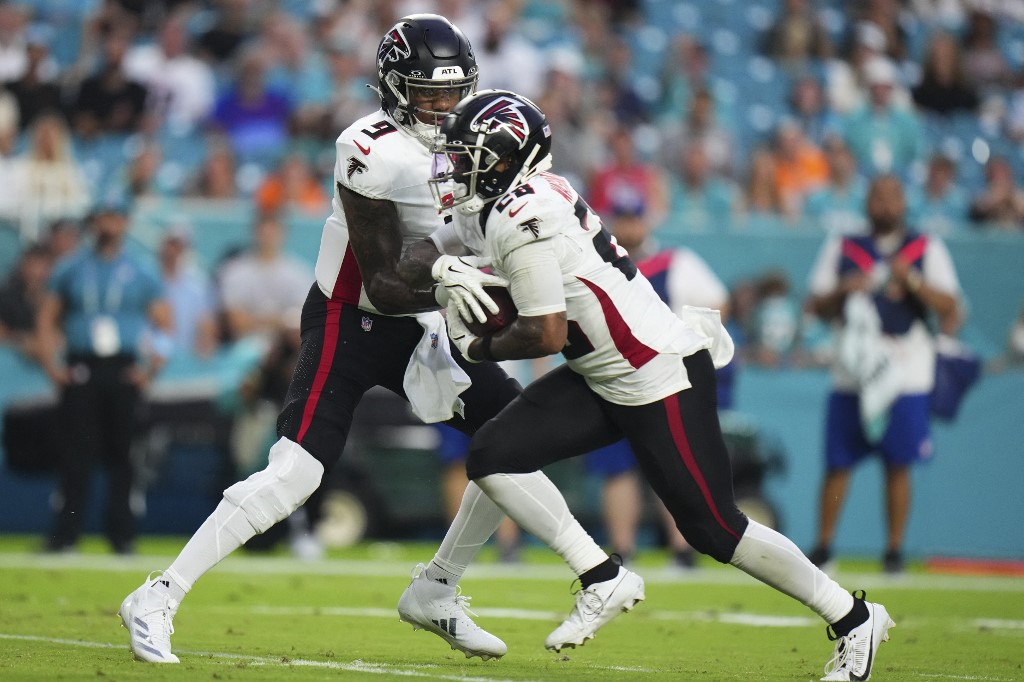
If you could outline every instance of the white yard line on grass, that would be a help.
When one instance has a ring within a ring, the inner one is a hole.
[[[251,656],[231,653],[177,650],[178,654],[235,661],[244,661],[254,665],[262,665],[286,667],[302,667],[321,668],[352,672],[413,677],[438,680],[456,680],[460,682],[513,682],[499,678],[444,674],[425,671],[423,668],[437,667],[432,665],[416,666],[398,666],[382,663],[373,663],[357,660],[347,663],[261,656]],[[0,640],[14,640],[38,642],[87,648],[124,648],[126,658],[129,654],[126,645],[58,638],[0,633]]]
[[[740,612],[708,611],[671,611],[644,606],[637,612],[639,617],[662,621],[685,622],[712,622],[761,628],[791,628],[814,627],[821,624],[820,619],[812,616],[788,616]],[[244,613],[271,616],[324,616],[348,618],[374,618],[397,619],[397,611],[393,608],[329,606],[279,606],[258,605],[254,606],[205,606],[204,611],[229,614]],[[482,617],[557,623],[564,617],[564,612],[518,608],[474,607],[474,612]],[[1024,621],[1019,620],[988,618],[973,618],[958,621],[965,630],[985,629],[1016,634],[1024,630]],[[930,620],[925,618],[900,619],[899,624],[905,628],[930,628]]]
[[[933,679],[963,680],[983,682],[1015,682],[1015,678],[1003,678],[983,676],[961,675],[957,675],[937,673],[922,673],[918,672],[913,674],[918,677]]]
[[[685,622],[715,622],[756,627],[806,627],[818,624],[820,620],[810,617],[795,617],[733,612],[718,612],[704,611],[684,612],[643,609],[642,615],[655,620]],[[331,616],[349,618],[377,617],[391,619],[397,619],[397,613],[394,609],[329,606],[315,607],[284,607],[266,606],[240,607],[224,606],[220,607],[209,607],[203,610],[224,613],[254,613],[259,615],[282,616]],[[473,607],[475,612],[482,617],[551,622],[556,623],[564,617],[564,612],[510,608]]]
[[[370,577],[399,577],[408,579],[413,563],[393,560],[352,560],[330,559],[302,561],[289,557],[256,557],[238,555],[226,558],[215,570],[220,573],[315,575]],[[922,574],[910,574],[894,577],[876,573],[858,574],[839,574],[843,582],[864,589],[1001,592],[1024,592],[1024,579],[996,576],[961,576]],[[47,555],[8,552],[0,554],[0,569],[89,570],[146,574],[156,568],[169,565],[174,557],[138,556],[127,557],[95,554]],[[745,585],[760,585],[756,580],[739,571],[713,568],[687,571],[639,566],[637,570],[648,584]],[[572,582],[573,576],[569,569],[560,564],[476,564],[467,571],[467,580],[506,579],[545,580]]]

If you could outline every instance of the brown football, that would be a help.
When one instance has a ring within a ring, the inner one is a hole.
[[[518,311],[507,288],[496,286],[485,286],[484,290],[495,302],[499,308],[497,315],[484,308],[488,321],[481,323],[475,319],[469,320],[464,320],[469,331],[476,336],[483,336],[487,334],[492,334],[506,327],[518,317]]]

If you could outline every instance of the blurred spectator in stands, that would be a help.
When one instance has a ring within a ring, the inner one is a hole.
[[[660,78],[661,101],[659,116],[671,124],[683,119],[691,108],[691,100],[695,91],[702,89],[713,88],[710,76],[710,60],[705,47],[690,34],[677,34],[672,40],[671,47],[664,60]],[[722,103],[718,92],[712,89],[712,93],[719,119],[722,120]]]
[[[968,215],[971,221],[1011,232],[1019,232],[1024,229],[1024,191],[1018,185],[1013,167],[1005,157],[995,156],[985,165],[986,186],[971,202]]]
[[[31,126],[39,115],[46,111],[62,111],[61,91],[56,81],[59,71],[57,63],[50,54],[50,43],[54,38],[53,31],[49,26],[38,24],[29,27],[25,32],[25,52],[27,59],[26,66],[21,76],[6,83],[6,87],[15,97],[18,103],[20,118],[20,126],[23,131]]]
[[[967,29],[963,35],[964,65],[968,82],[976,88],[982,97],[995,93],[1011,83],[1013,74],[1007,60],[998,43],[998,25],[993,15],[982,9],[971,9],[969,16]]]
[[[298,334],[299,314],[313,278],[312,268],[305,262],[284,252],[285,226],[275,215],[265,214],[257,217],[253,223],[252,242],[246,251],[226,262],[219,273],[220,297],[230,340],[235,340],[254,335],[264,337],[272,343],[281,332]]]
[[[912,224],[916,225],[922,232],[946,236],[963,230],[968,213],[969,200],[965,191],[956,181],[956,164],[950,157],[940,154],[934,154],[930,160],[925,185],[908,190],[908,211]]]
[[[789,101],[790,109],[788,114],[801,128],[806,138],[819,147],[824,148],[827,140],[838,136],[840,129],[840,119],[831,110],[826,102],[821,82],[813,76],[803,76],[796,79],[793,85]]]
[[[784,119],[777,128],[774,142],[775,172],[775,181],[782,207],[782,215],[791,220],[797,220],[801,214],[806,197],[826,184],[829,174],[828,163],[824,152],[805,137],[799,125],[791,119]]]
[[[22,77],[28,66],[28,61],[26,41],[24,33],[25,27],[25,10],[16,4],[7,2],[0,4],[0,82],[14,81]]]
[[[843,122],[843,135],[862,171],[869,176],[879,173],[906,174],[915,162],[920,161],[926,152],[926,143],[922,124],[916,113],[910,109],[897,106],[892,100],[893,89],[896,83],[897,73],[895,66],[885,58],[874,58],[865,65],[865,76],[869,89],[869,101],[862,107],[848,116]]]
[[[607,48],[602,71],[595,83],[598,89],[600,105],[613,113],[618,121],[626,125],[634,125],[649,121],[653,104],[636,86],[637,80],[634,70],[634,61],[631,47],[625,37],[620,35],[613,35]]]
[[[571,23],[584,63],[582,79],[589,83],[601,77],[605,68],[606,56],[613,39],[613,29],[611,25],[607,6],[599,3],[573,3]],[[472,34],[468,34],[472,40]]]
[[[15,149],[18,137],[19,123],[19,114],[15,97],[0,87],[0,187],[13,187],[13,176],[15,165]],[[14,192],[0,192],[0,221],[13,220],[15,215],[16,197]]]
[[[56,266],[37,318],[37,339],[40,362],[60,396],[60,417],[65,446],[59,457],[57,498],[59,502],[54,529],[45,542],[47,551],[73,551],[86,522],[89,494],[95,468],[102,463],[108,472],[106,534],[116,554],[133,553],[137,519],[131,501],[136,474],[130,449],[139,405],[144,393],[174,348],[169,334],[172,322],[159,279],[123,248],[129,225],[126,196],[102,196],[90,220],[94,241]],[[142,342],[148,323],[157,330],[147,354]],[[65,353],[57,353],[63,336]]]
[[[295,107],[311,104],[326,104],[330,97],[330,75],[325,54],[320,45],[314,40],[310,27],[282,9],[263,18],[260,45],[265,58],[267,70],[265,77],[268,89],[285,95]]]
[[[141,140],[133,148],[129,162],[122,172],[123,179],[120,183],[125,185],[133,199],[161,194],[162,188],[158,186],[158,176],[163,160],[163,152],[159,143],[154,140]]]
[[[753,317],[753,333],[746,357],[756,364],[771,368],[778,368],[787,364],[797,342],[800,319],[800,305],[793,299],[789,280],[783,271],[775,270],[762,276],[757,283],[757,302]]]
[[[479,36],[469,34],[481,75],[480,87],[512,90],[533,99],[538,98],[543,87],[544,62],[538,49],[528,40],[521,36],[517,28],[518,3],[502,2],[490,2],[484,10],[484,33]]]
[[[371,80],[363,70],[357,41],[350,37],[339,37],[331,40],[327,47],[326,58],[331,83],[327,91],[329,98],[325,103],[316,102],[301,104],[295,114],[296,129],[322,142],[333,143],[339,132],[378,105],[376,94],[365,85]],[[333,145],[325,163],[333,164]]]
[[[63,218],[52,222],[49,226],[43,241],[54,262],[58,262],[63,258],[73,253],[79,248],[81,240],[81,225],[79,221],[67,218]]]
[[[692,94],[689,111],[682,120],[667,122],[662,126],[662,143],[660,147],[662,165],[672,172],[680,174],[683,157],[683,150],[693,144],[699,144],[704,148],[712,174],[728,177],[732,177],[735,152],[733,138],[729,130],[718,124],[715,114],[715,105],[710,91],[706,88],[701,87]]]
[[[742,205],[743,212],[748,216],[761,217],[778,217],[783,215],[784,207],[780,191],[776,181],[776,161],[775,156],[768,148],[760,147],[753,151],[750,163]]]
[[[254,22],[256,5],[252,0],[220,0],[215,6],[216,19],[212,26],[200,35],[196,42],[196,51],[198,55],[216,68],[231,61],[239,49],[255,32]]]
[[[545,113],[553,130],[564,131],[552,137],[553,172],[568,178],[574,187],[589,188],[589,182],[601,159],[601,150],[605,147],[603,131],[609,126],[610,115],[590,105],[591,101],[581,78],[583,65],[582,58],[576,50],[561,48],[549,53],[546,88],[538,103]]]
[[[283,159],[274,172],[270,174],[256,190],[254,200],[259,211],[265,213],[280,213],[289,209],[311,217],[320,216],[329,209],[330,197],[324,188],[324,184],[314,174],[309,164],[301,154],[291,153]]]
[[[857,234],[865,231],[867,222],[864,208],[867,192],[867,182],[857,171],[857,164],[845,142],[838,138],[834,138],[825,143],[825,152],[829,170],[828,183],[808,196],[804,209],[804,215],[807,222],[811,227],[822,230],[830,234]]]
[[[831,109],[840,115],[846,115],[862,107],[868,98],[868,64],[881,59],[890,61],[887,55],[887,40],[883,31],[874,23],[862,21],[854,24],[851,34],[850,46],[845,59],[832,59],[827,62],[825,79],[828,99]],[[894,82],[890,99],[895,105],[910,105],[909,93],[898,82]]]
[[[87,181],[82,171],[72,155],[70,135],[65,121],[59,114],[46,113],[39,116],[29,134],[28,148],[12,162],[10,191],[14,197],[13,215],[18,222],[23,239],[31,243],[40,237],[43,226],[54,220],[64,217],[83,217],[90,205]]]
[[[672,192],[673,211],[680,214],[679,219],[671,221],[657,228],[659,234],[681,234],[687,232],[698,232],[717,231],[730,228],[741,203],[741,197],[732,181],[711,174],[703,147],[696,143],[683,151],[682,176],[674,179],[674,188]]]
[[[11,274],[0,288],[0,343],[12,346],[29,358],[35,356],[34,335],[36,316],[47,291],[47,284],[53,263],[53,258],[44,244],[36,244],[30,246],[21,252]]]
[[[824,60],[831,56],[832,48],[828,34],[817,14],[817,8],[806,0],[785,0],[781,14],[769,29],[764,39],[763,50],[767,55],[780,62],[783,67],[789,69],[800,69],[806,66],[811,59]]]
[[[267,62],[265,54],[258,48],[250,48],[240,55],[236,78],[230,87],[218,101],[212,121],[230,138],[237,159],[254,160],[264,163],[270,163],[282,154],[289,139],[288,124],[293,105],[287,94],[268,87],[266,81]]]
[[[103,60],[98,72],[82,82],[72,108],[72,124],[76,135],[84,139],[90,139],[102,134],[127,134],[142,130],[148,92],[145,86],[129,78],[124,70],[124,58],[130,44],[130,35],[123,30],[115,28],[108,33],[103,42]]]
[[[218,339],[216,309],[216,295],[210,279],[194,262],[192,250],[193,228],[186,219],[179,217],[172,220],[164,231],[158,254],[159,263],[166,297],[172,312],[176,353],[204,358],[211,356],[216,349]]]
[[[143,44],[130,48],[124,59],[124,69],[129,79],[142,83],[150,92],[148,104],[157,121],[176,134],[185,135],[195,130],[207,120],[215,105],[215,84],[212,71],[209,66],[189,53],[189,47],[186,20],[183,15],[173,15],[159,26],[158,41],[154,44]]]
[[[234,153],[228,141],[214,136],[207,144],[206,155],[196,174],[185,183],[183,194],[191,197],[220,200],[235,199],[239,194],[236,179],[237,168]]]
[[[885,494],[888,530],[882,567],[890,574],[904,571],[903,544],[910,507],[910,466],[933,456],[930,429],[930,397],[935,375],[935,350],[929,317],[935,317],[941,325],[959,312],[960,285],[949,251],[937,236],[922,237],[906,223],[906,205],[900,180],[891,174],[873,179],[867,198],[870,234],[852,237],[831,237],[821,248],[810,277],[808,306],[822,319],[835,323],[840,335],[833,370],[833,387],[827,403],[825,450],[825,474],[820,493],[820,513],[816,547],[808,556],[817,566],[830,565],[832,545],[853,468],[871,454],[879,454],[885,465]]]
[[[958,43],[950,33],[938,32],[931,37],[922,65],[923,72],[920,83],[912,89],[913,100],[922,109],[942,115],[947,115],[960,111],[973,112],[980,102],[977,93],[972,85],[967,79]]]
[[[607,214],[616,198],[624,193],[641,197],[650,214],[649,219],[656,225],[660,224],[666,214],[669,197],[665,178],[659,168],[640,159],[637,152],[631,126],[621,124],[616,126],[609,132],[606,144],[611,157],[605,164],[597,169],[589,185],[589,203],[599,215]]]
[[[916,17],[930,26],[937,26],[945,30],[959,34],[966,21],[966,10],[964,0],[910,0],[910,8]]]
[[[876,27],[884,37],[885,45],[884,52],[887,57],[895,62],[900,63],[908,57],[908,34],[903,25],[902,4],[900,0],[866,0],[852,4],[851,8],[855,10],[851,17],[859,25],[867,24]]]

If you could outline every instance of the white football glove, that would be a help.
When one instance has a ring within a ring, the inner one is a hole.
[[[466,319],[474,318],[482,323],[488,321],[483,306],[496,315],[499,311],[499,307],[484,290],[484,286],[496,286],[507,287],[508,282],[502,278],[482,272],[478,268],[489,264],[489,260],[471,256],[458,257],[442,254],[433,265],[431,271],[434,280],[444,286],[451,303],[455,304],[459,313]]]
[[[480,338],[469,331],[453,298],[449,303],[446,310],[446,317],[449,337],[451,341],[459,350],[468,362],[480,362],[469,357],[469,347],[473,340]]]

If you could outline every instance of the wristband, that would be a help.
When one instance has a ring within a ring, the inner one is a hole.
[[[497,360],[491,350],[491,346],[493,339],[493,335],[490,334],[480,338],[482,339],[479,345],[480,354],[480,358],[487,361],[496,362]]]

